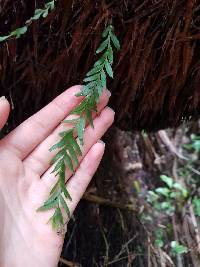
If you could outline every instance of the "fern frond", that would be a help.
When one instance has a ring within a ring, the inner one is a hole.
[[[36,9],[33,16],[24,23],[26,24],[22,27],[18,28],[15,30],[9,33],[8,35],[0,36],[0,42],[2,42],[10,38],[14,38],[12,37],[18,38],[22,35],[23,35],[27,32],[28,28],[32,23],[32,22],[37,20],[43,17],[43,18],[47,17],[50,12],[55,8],[55,1],[57,0],[53,0],[47,3],[46,3],[43,9]]]
[[[106,88],[106,76],[113,78],[113,72],[112,68],[113,60],[113,45],[118,51],[120,47],[119,41],[114,33],[113,26],[109,25],[102,34],[103,40],[96,52],[96,53],[101,55],[92,68],[86,75],[85,79],[83,81],[83,85],[80,92],[75,96],[84,96],[84,98],[79,105],[72,110],[70,114],[76,114],[79,118],[72,120],[66,120],[62,123],[71,123],[73,126],[70,130],[62,132],[59,134],[61,138],[57,143],[50,148],[50,151],[58,150],[57,154],[51,159],[51,164],[55,164],[52,173],[59,177],[57,182],[51,191],[48,199],[37,211],[43,211],[54,208],[56,210],[50,219],[53,229],[61,232],[64,222],[63,215],[61,211],[61,207],[63,208],[67,216],[70,217],[70,212],[66,201],[72,201],[71,197],[65,186],[65,181],[66,171],[69,170],[74,174],[74,169],[79,165],[79,156],[82,155],[80,146],[83,146],[84,142],[83,138],[86,124],[88,124],[93,127],[92,112],[97,111],[97,105],[104,88]],[[77,138],[75,138],[75,133],[77,134]]]

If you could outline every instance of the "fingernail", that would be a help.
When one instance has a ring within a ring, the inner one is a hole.
[[[110,98],[111,94],[111,92],[107,89],[106,88],[106,93],[109,98]]]
[[[4,97],[3,95],[1,98],[0,96],[0,101],[5,101],[6,99],[5,95]]]
[[[101,139],[97,141],[99,142],[97,143],[100,143],[105,146],[105,141],[104,143]]]
[[[109,106],[107,106],[107,109],[110,109],[115,115],[115,111],[113,110],[114,109]]]

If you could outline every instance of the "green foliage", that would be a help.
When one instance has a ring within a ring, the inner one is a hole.
[[[192,134],[191,137],[191,142],[188,144],[184,145],[185,148],[189,150],[193,150],[197,153],[200,153],[200,136],[198,136],[194,134]]]
[[[163,239],[164,241],[163,231],[161,229],[157,229],[155,232],[155,236],[156,238],[154,243],[156,244],[154,245],[160,248],[162,248],[164,246],[164,242]]]
[[[165,175],[161,175],[160,177],[163,182],[166,183],[169,188],[172,188],[173,184],[173,179],[170,177]]]
[[[177,255],[180,255],[186,253],[190,250],[184,243],[180,243],[174,240],[175,238],[183,242],[182,235],[182,230],[184,233],[184,228],[182,224],[185,215],[189,216],[193,216],[193,212],[188,207],[192,205],[196,219],[195,220],[199,227],[200,208],[199,185],[199,168],[200,136],[192,134],[187,136],[189,136],[189,140],[187,144],[182,146],[183,150],[182,151],[183,155],[188,159],[184,161],[178,160],[175,171],[177,171],[177,176],[180,182],[176,182],[172,177],[165,175],[161,175],[160,177],[162,181],[161,186],[149,191],[146,198],[149,204],[143,204],[143,199],[140,200],[142,205],[140,217],[142,222],[148,230],[150,234],[149,233],[150,242],[154,242],[155,247],[160,248],[163,252],[167,254],[175,260]],[[195,230],[196,225],[192,223],[191,224]],[[193,251],[192,246],[190,251]],[[183,184],[188,186],[183,186]]]
[[[61,138],[57,143],[50,148],[50,151],[58,150],[57,154],[51,159],[51,164],[55,164],[52,173],[59,177],[57,183],[51,191],[48,199],[37,211],[43,211],[54,208],[56,209],[53,215],[50,219],[53,229],[60,231],[64,224],[64,220],[61,211],[61,207],[63,208],[67,216],[70,217],[70,212],[66,201],[72,200],[66,188],[65,184],[66,168],[74,174],[74,169],[79,165],[79,156],[81,156],[81,147],[84,143],[84,134],[86,123],[93,127],[92,112],[97,111],[97,105],[104,88],[106,88],[106,74],[113,79],[113,72],[112,68],[113,60],[113,51],[112,46],[118,49],[120,48],[119,42],[114,34],[113,26],[109,25],[102,34],[103,40],[96,52],[96,54],[101,54],[100,58],[96,62],[92,68],[87,74],[80,92],[75,96],[84,96],[84,98],[79,105],[72,110],[71,114],[76,114],[79,118],[70,120],[64,120],[63,123],[69,123],[73,125],[70,130],[62,132],[59,134]],[[77,133],[77,140],[75,137]]]
[[[186,253],[188,252],[188,248],[180,244],[176,241],[172,241],[171,244],[171,250],[173,255],[182,254]]]
[[[200,198],[199,198],[196,196],[195,196],[192,201],[192,204],[194,208],[195,215],[199,217],[200,217]]]
[[[150,191],[148,192],[147,201],[150,203],[152,203],[154,208],[158,210],[163,211],[168,215],[173,215],[176,207],[175,205],[180,205],[185,202],[189,194],[189,193],[186,188],[183,187],[180,183],[176,182],[170,177],[165,175],[161,175],[160,177],[166,186],[164,187],[159,187],[154,190],[155,191]]]
[[[0,36],[0,42],[2,42],[10,38],[18,38],[22,35],[23,35],[27,32],[28,28],[32,23],[34,21],[39,19],[43,17],[43,18],[47,17],[48,14],[53,10],[55,6],[55,1],[57,0],[53,0],[47,3],[46,3],[43,9],[36,9],[33,16],[24,23],[26,24],[22,27],[18,28],[15,30],[11,32],[7,35],[3,36]]]

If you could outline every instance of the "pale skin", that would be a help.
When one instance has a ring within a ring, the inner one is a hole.
[[[68,118],[70,111],[82,100],[74,95],[80,91],[80,86],[73,86],[55,99],[49,104],[37,113],[28,119],[0,141],[0,251],[0,267],[20,267],[24,266],[33,267],[56,267],[58,263],[63,244],[64,234],[58,234],[52,230],[51,225],[47,223],[53,211],[43,212],[36,212],[37,208],[42,205],[47,198],[50,190],[56,181],[56,177],[50,173],[52,167],[48,164],[54,154],[48,151],[49,147],[56,143],[59,139],[58,132],[68,129],[70,125],[60,123],[63,119]],[[104,145],[100,139],[113,122],[114,118],[114,111],[107,106],[110,94],[105,89],[98,105],[98,114],[94,114],[94,129],[88,126],[86,128],[84,138],[83,154],[80,165],[73,176],[68,172],[66,176],[66,186],[72,197],[72,201],[68,203],[72,215],[86,189],[100,162],[104,152]],[[4,98],[0,98],[0,129],[5,125],[10,111],[10,106],[8,101]]]

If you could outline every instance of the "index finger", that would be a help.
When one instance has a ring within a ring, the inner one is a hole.
[[[0,130],[2,129],[6,122],[8,118],[10,110],[10,106],[8,101],[7,100],[3,95],[1,98],[0,96]]]
[[[57,97],[51,102],[46,106],[38,112],[26,120],[4,138],[1,142],[11,150],[17,154],[22,160],[40,143],[51,133],[54,129],[70,112],[81,100],[81,97],[74,96],[80,91],[81,87],[79,84],[68,89]]]

